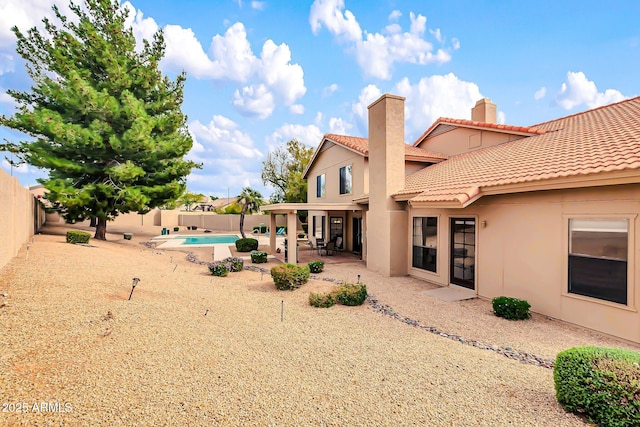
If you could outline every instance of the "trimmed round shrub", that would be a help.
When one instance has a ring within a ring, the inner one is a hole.
[[[323,271],[324,267],[324,262],[322,261],[313,261],[308,263],[308,266],[311,273],[320,273]]]
[[[576,347],[561,352],[557,355],[554,367],[554,379],[557,401],[568,411],[581,415],[586,415],[589,421],[603,427],[640,426],[640,353],[628,350],[597,347]]]
[[[243,238],[236,240],[235,244],[237,251],[242,252],[250,252],[258,249],[258,241],[257,239],[249,238]]]
[[[89,242],[91,236],[92,235],[88,232],[77,230],[71,230],[66,232],[66,242],[74,244],[79,243],[84,244]]]
[[[276,288],[279,290],[292,290],[298,288],[308,281],[310,274],[308,266],[299,266],[291,264],[281,264],[271,268],[270,272]]]
[[[266,263],[267,261],[267,252],[261,251],[252,251],[251,254],[251,259],[252,263]]]
[[[228,257],[221,261],[227,264],[228,264],[228,270],[231,272],[237,272],[242,271],[243,267],[244,267],[244,263],[243,259],[236,257]]]
[[[218,261],[210,264],[209,265],[209,269],[212,275],[220,277],[224,277],[228,276],[229,270],[228,263]]]
[[[332,306],[336,304],[337,300],[336,301],[336,296],[334,292],[322,293],[315,293],[311,292],[309,296],[309,304],[312,306],[322,308],[327,308]]]
[[[496,316],[511,320],[524,320],[531,317],[529,310],[531,306],[527,301],[504,296],[500,296],[492,299],[493,311]]]
[[[336,293],[336,298],[339,303],[344,305],[351,306],[357,306],[363,304],[367,297],[367,292],[365,284],[345,284],[337,286]]]

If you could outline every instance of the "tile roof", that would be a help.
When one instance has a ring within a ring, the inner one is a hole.
[[[508,133],[514,133],[524,135],[533,135],[542,134],[546,131],[537,128],[533,126],[529,127],[516,126],[467,120],[442,117],[436,120],[412,145],[417,147],[421,143],[440,125],[445,124],[467,127],[480,128]]]
[[[342,145],[355,151],[365,156],[368,156],[368,139],[366,138],[332,134],[326,134],[322,140],[326,139],[337,144]],[[447,158],[447,155],[440,153],[433,152],[409,145],[405,144],[405,156],[416,159],[433,160],[443,160]]]
[[[637,172],[638,179],[634,182],[640,182],[640,96],[625,101],[539,124],[530,128],[536,130],[537,135],[458,155],[409,175],[406,179],[405,189],[396,196],[416,194],[411,200],[424,202],[457,201],[464,206],[481,196],[483,189],[492,188],[493,194],[510,192],[498,190],[501,186],[539,182],[567,177],[593,176],[602,172],[630,171]]]

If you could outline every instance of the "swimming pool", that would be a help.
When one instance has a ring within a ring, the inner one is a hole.
[[[157,236],[151,240],[160,241],[164,242],[157,247],[160,248],[165,249],[172,248],[176,248],[188,246],[193,247],[211,247],[217,245],[230,245],[240,238],[238,235],[222,235],[217,234],[213,235],[185,235]]]
[[[208,235],[204,236],[189,236],[185,237],[181,245],[198,245],[221,244],[231,244],[238,240],[238,236],[234,235]],[[183,239],[183,238],[179,237],[174,237],[177,239]]]

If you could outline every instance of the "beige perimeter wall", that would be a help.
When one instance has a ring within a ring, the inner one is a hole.
[[[0,235],[2,239],[0,246],[0,268],[6,265],[18,252],[23,245],[29,242],[32,235],[36,232],[36,228],[43,224],[45,216],[40,205],[28,189],[19,185],[17,178],[9,176],[5,171],[0,169]]]
[[[456,217],[476,218],[476,260],[475,279],[476,291],[479,296],[487,298],[503,295],[525,299],[531,303],[533,311],[636,342],[640,342],[640,225],[640,184],[586,189],[535,192],[517,195],[484,197],[466,209],[411,209],[408,227],[411,234],[412,217],[417,216],[438,216],[437,273],[432,273],[411,267],[410,256],[408,260],[410,274],[445,286],[449,286],[449,219]],[[570,218],[617,219],[629,219],[628,275],[628,306],[568,293],[568,224]],[[409,241],[409,255],[412,248]]]

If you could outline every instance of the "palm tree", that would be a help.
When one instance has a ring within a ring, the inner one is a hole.
[[[244,187],[241,192],[236,198],[237,203],[242,204],[242,209],[240,215],[240,221],[239,225],[240,231],[242,238],[246,237],[243,229],[244,225],[244,220],[246,212],[252,213],[257,211],[259,207],[264,204],[262,195],[258,191],[254,190],[249,187]]]

